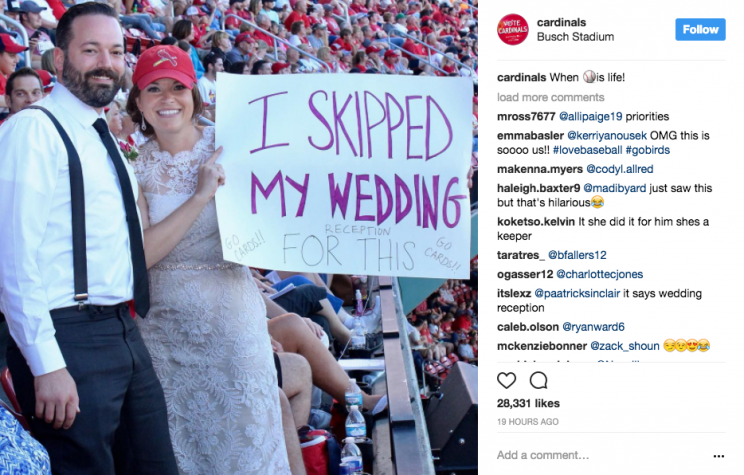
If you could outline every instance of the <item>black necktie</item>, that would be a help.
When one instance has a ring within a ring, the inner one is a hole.
[[[119,150],[110,133],[106,122],[102,119],[97,119],[93,125],[100,137],[113,163],[117,173],[123,197],[129,233],[129,237],[134,278],[134,300],[135,310],[142,318],[146,317],[150,307],[149,285],[141,229],[131,183],[126,167],[122,161]]]

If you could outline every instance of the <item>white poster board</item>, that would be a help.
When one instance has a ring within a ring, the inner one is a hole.
[[[445,78],[352,74],[321,74],[254,76],[218,74],[216,145],[225,147],[219,162],[225,169],[226,183],[215,195],[224,260],[260,268],[308,272],[450,278],[469,277],[470,211],[467,181],[472,143],[472,80],[465,78]]]

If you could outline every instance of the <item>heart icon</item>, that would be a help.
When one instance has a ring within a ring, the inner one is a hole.
[[[505,373],[502,372],[498,374],[497,380],[505,389],[509,389],[516,381],[516,376],[513,372]]]

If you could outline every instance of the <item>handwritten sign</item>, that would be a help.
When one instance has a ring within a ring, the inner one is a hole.
[[[225,148],[219,161],[226,171],[226,184],[217,192],[216,201],[224,259],[258,268],[310,272],[427,277],[466,278],[469,274],[470,217],[467,181],[472,141],[472,81],[468,79],[369,75],[288,75],[254,76],[219,74],[216,142]]]

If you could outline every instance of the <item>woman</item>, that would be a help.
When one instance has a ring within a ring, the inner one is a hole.
[[[326,67],[323,65],[323,72],[329,72],[333,73],[337,72],[337,65],[334,57],[332,59],[331,50],[328,46],[324,46],[319,48],[317,53],[317,57],[322,61],[329,65],[331,69],[330,71],[326,71]]]
[[[232,49],[232,44],[230,40],[230,36],[227,32],[221,31],[216,31],[212,37],[212,47],[211,51],[216,53],[216,54],[224,56],[228,51]]]
[[[47,71],[53,75],[53,76],[57,76],[57,71],[54,65],[54,50],[53,48],[46,51],[42,54],[41,65],[42,69]]]
[[[297,467],[296,456],[299,446],[296,433],[283,436],[282,407],[289,407],[277,386],[277,378],[262,298],[252,279],[248,268],[223,261],[214,200],[215,191],[225,180],[224,170],[215,162],[222,150],[214,151],[214,127],[196,127],[195,122],[203,106],[187,53],[173,46],[158,46],[143,53],[133,76],[134,85],[128,99],[127,110],[135,122],[142,125],[144,135],[152,137],[141,149],[135,168],[140,187],[139,202],[150,282],[151,308],[148,319],[137,321],[166,396],[172,441],[181,472],[185,474],[290,474],[287,447],[293,447],[293,473],[304,473],[301,459]]]
[[[357,25],[352,26],[352,33],[350,39],[351,44],[353,48],[353,52],[355,53],[361,49],[363,50],[364,35],[361,28]]]
[[[189,43],[194,40],[194,35],[192,23],[188,20],[178,20],[173,27],[173,37],[179,40],[183,40]],[[204,74],[204,68],[202,63],[195,48],[189,46],[189,54],[198,79]],[[179,48],[181,43],[179,42]]]
[[[365,65],[367,60],[367,56],[365,51],[361,50],[356,53],[353,57],[352,62],[352,67],[358,68],[363,74],[367,69]]]

